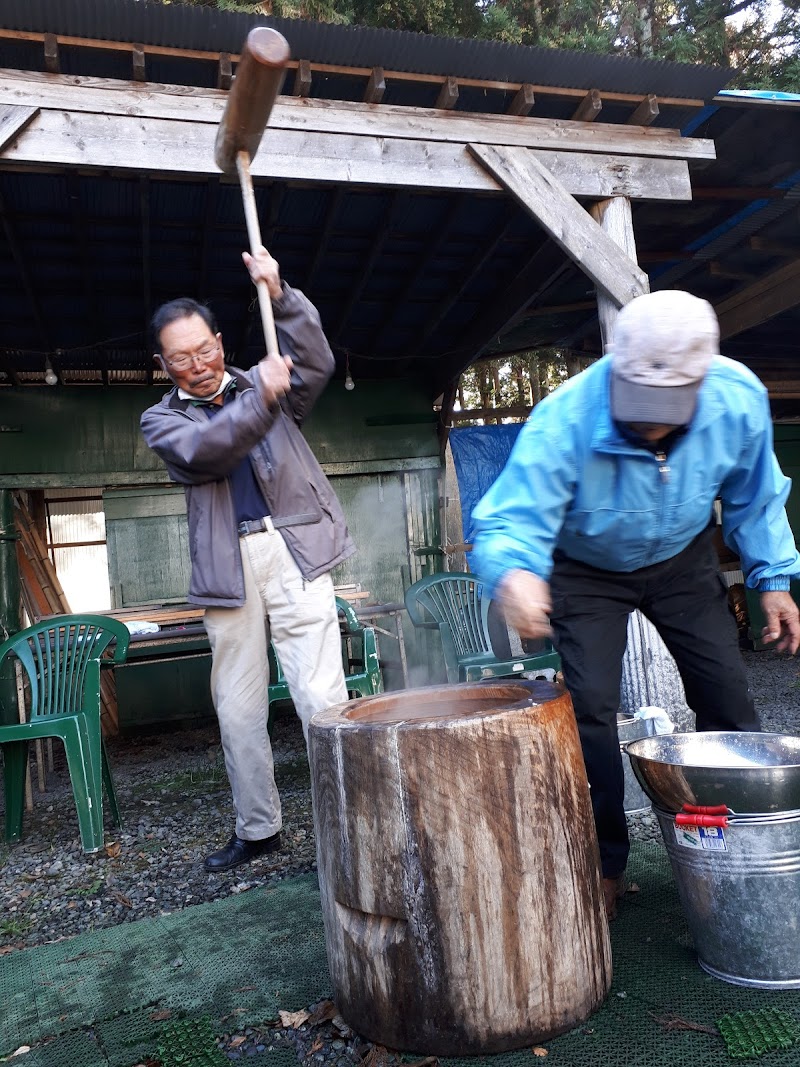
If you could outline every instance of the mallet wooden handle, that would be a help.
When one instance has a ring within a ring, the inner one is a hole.
[[[236,162],[240,183],[251,254],[255,257],[263,246],[250,171],[250,155],[245,149],[237,153]],[[266,281],[262,280],[256,283],[261,319],[268,356],[280,356],[269,289]]]

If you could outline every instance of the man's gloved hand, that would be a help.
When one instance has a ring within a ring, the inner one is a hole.
[[[536,638],[550,636],[551,632],[549,614],[552,608],[549,585],[533,573],[522,570],[512,570],[503,577],[497,589],[496,598],[503,612],[507,624],[515,629],[521,637]]]
[[[765,591],[760,594],[760,603],[766,622],[762,630],[762,640],[766,643],[776,642],[775,651],[787,651],[792,655],[796,653],[800,644],[800,612],[789,591]]]

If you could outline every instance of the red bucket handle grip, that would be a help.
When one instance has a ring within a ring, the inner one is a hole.
[[[676,825],[680,826],[701,827],[714,827],[727,828],[728,824],[728,819],[727,815],[711,815],[685,812],[679,813],[675,816]]]
[[[700,806],[688,804],[682,806],[682,812],[701,815],[725,815],[729,814],[729,810],[726,805],[708,806]]]

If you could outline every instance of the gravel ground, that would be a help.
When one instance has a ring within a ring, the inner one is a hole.
[[[226,842],[235,822],[217,732],[212,726],[111,741],[109,750],[125,825],[118,833],[107,820],[107,853],[93,859],[81,853],[72,796],[61,745],[55,744],[55,769],[47,774],[47,791],[41,795],[34,784],[34,811],[25,815],[23,841],[12,848],[0,844],[0,955],[81,933],[168,912],[224,897],[316,869],[308,764],[298,719],[288,714],[277,721],[274,745],[276,776],[284,808],[283,850],[223,875],[209,875],[202,867],[203,856]],[[291,1046],[309,1067],[331,1064],[347,1067],[368,1054],[371,1067],[380,1067],[383,1051],[369,1046],[350,1031],[327,1002],[309,1006],[310,1021],[285,1028],[251,1029],[221,1036],[220,1045],[233,1061],[270,1046]],[[800,735],[800,663],[769,652],[744,653],[750,684],[766,730]],[[659,827],[652,813],[629,815],[632,837],[641,840],[661,840]]]

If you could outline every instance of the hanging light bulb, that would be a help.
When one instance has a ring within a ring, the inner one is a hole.
[[[349,361],[349,354],[346,357],[346,375],[345,379],[344,384],[346,390],[351,391],[355,388],[355,384],[350,372]]]
[[[50,386],[54,386],[58,384],[58,378],[54,370],[49,357],[47,357],[45,361],[45,374],[44,378],[47,385]]]

